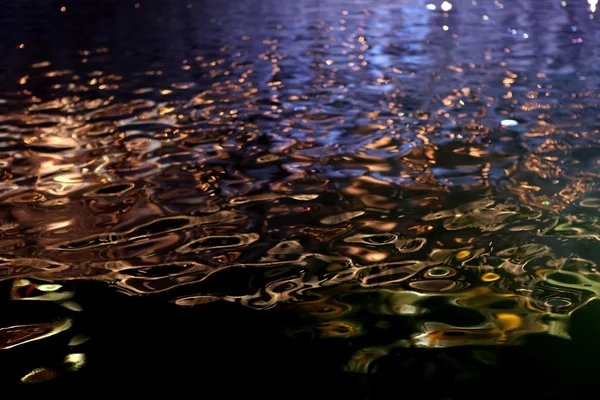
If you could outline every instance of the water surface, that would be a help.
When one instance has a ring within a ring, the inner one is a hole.
[[[419,387],[424,396],[481,396],[478,384],[525,387],[523,378],[540,383],[528,388],[539,395],[556,394],[554,385],[586,384],[598,363],[598,322],[600,213],[599,34],[595,2],[542,0],[470,1],[296,1],[288,4],[267,0],[229,1],[37,1],[1,2],[0,29],[0,274],[1,278],[0,357],[5,384],[38,383],[63,390],[97,387],[116,379],[147,389],[138,379],[155,379],[156,385],[192,384],[201,376],[208,388],[219,378],[248,382],[243,391],[264,393],[279,383],[291,391],[346,394],[351,398],[373,397],[399,385]]]

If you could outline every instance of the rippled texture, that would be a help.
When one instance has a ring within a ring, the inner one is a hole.
[[[86,357],[69,348],[88,345],[93,354],[94,330],[82,336],[75,328],[87,309],[77,298],[89,283],[101,283],[126,296],[149,298],[144,313],[157,302],[201,310],[219,303],[259,310],[266,320],[288,316],[275,330],[299,341],[343,340],[349,344],[334,367],[346,373],[370,374],[387,368],[400,349],[519,345],[528,336],[541,334],[571,341],[570,316],[600,295],[599,259],[600,153],[598,114],[599,37],[594,5],[583,1],[452,1],[452,7],[417,0],[332,2],[304,0],[284,5],[273,1],[198,2],[103,3],[95,17],[86,3],[5,2],[0,20],[3,32],[0,89],[0,273],[11,299],[4,307],[19,307],[19,321],[27,320],[21,300],[45,301],[53,305],[26,323],[5,320],[0,328],[0,349],[8,349],[52,336],[66,335],[52,365],[31,364],[21,375],[22,382],[46,381],[85,367]],[[468,358],[477,365],[494,364],[493,357],[479,349]]]

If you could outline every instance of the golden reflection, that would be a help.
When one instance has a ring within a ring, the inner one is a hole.
[[[501,278],[497,273],[489,272],[490,273],[485,273],[485,274],[481,276],[481,280],[485,282],[492,282],[497,280]]]
[[[306,32],[281,23],[226,32],[212,51],[150,60],[107,68],[106,59],[118,60],[121,54],[112,46],[76,50],[73,64],[56,59],[29,59],[2,94],[0,122],[0,280],[11,280],[10,299],[23,305],[45,300],[60,305],[63,312],[86,312],[75,298],[70,281],[100,281],[132,296],[160,295],[181,307],[210,307],[225,302],[261,310],[281,308],[298,312],[298,325],[288,330],[334,339],[359,337],[367,343],[346,364],[346,371],[371,372],[376,360],[403,346],[431,347],[516,344],[526,334],[541,332],[568,339],[568,318],[574,311],[600,296],[600,279],[592,249],[600,238],[598,179],[600,175],[598,104],[592,64],[579,62],[582,45],[593,46],[583,32],[574,34],[553,58],[553,44],[521,20],[491,38],[491,23],[500,24],[495,10],[509,7],[499,1],[472,23],[460,24],[468,6],[445,1],[417,7],[405,22],[400,9],[338,10],[332,18],[309,22]],[[70,329],[70,319],[0,328],[0,348],[9,348]],[[22,381],[45,380],[85,364],[84,353],[73,353],[59,366],[32,370]],[[384,330],[398,336],[378,347],[370,341]],[[26,56],[34,44],[12,42],[12,50]],[[462,323],[447,321],[462,314],[478,316]],[[404,333],[394,331],[399,319],[407,327]],[[490,37],[490,46],[477,43],[477,37]],[[587,14],[596,12],[597,2],[590,0]],[[67,18],[74,11],[58,5]],[[74,347],[85,339],[71,340]]]
[[[59,372],[55,370],[46,368],[36,368],[21,378],[21,382],[26,383],[36,383],[48,381],[54,379],[59,376]]]
[[[29,342],[38,340],[61,333],[62,332],[72,327],[72,320],[66,319],[51,323],[47,323],[13,326],[4,328],[0,328],[0,349],[9,349]]]
[[[360,329],[352,325],[352,324],[340,321],[333,322],[329,322],[315,327],[319,330],[322,337],[349,337],[356,336],[360,334]]]

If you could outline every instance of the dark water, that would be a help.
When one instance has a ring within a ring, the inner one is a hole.
[[[0,1],[0,291],[0,379],[4,386],[86,395],[123,386],[141,393],[159,388],[192,390],[199,396],[259,395],[267,398],[299,395],[368,398],[417,393],[423,398],[477,398],[485,396],[561,396],[594,382],[600,365],[599,325],[600,153],[599,92],[600,34],[593,0],[428,1],[413,0],[295,1],[52,1]]]

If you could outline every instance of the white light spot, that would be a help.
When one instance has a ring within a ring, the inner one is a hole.
[[[501,121],[501,125],[505,127],[513,127],[518,125],[518,122],[515,120],[510,119],[506,119]]]
[[[37,288],[38,290],[46,292],[50,292],[59,290],[62,286],[59,284],[40,284],[42,285],[38,285]]]
[[[85,365],[86,361],[86,357],[85,354],[81,353],[74,353],[66,356],[64,360],[64,363],[68,370],[73,372],[78,370]]]
[[[441,5],[441,9],[445,12],[450,11],[452,8],[452,4],[450,2],[446,1],[444,1]]]
[[[436,10],[436,5],[434,4],[427,4],[426,7],[429,10]]]

